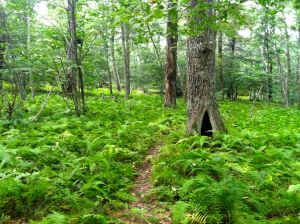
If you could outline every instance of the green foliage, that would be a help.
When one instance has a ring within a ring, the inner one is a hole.
[[[0,220],[4,223],[11,219],[26,219],[33,223],[109,223],[112,211],[127,209],[130,202],[135,201],[130,191],[136,175],[135,170],[142,162],[149,147],[155,143],[164,141],[160,157],[154,161],[153,180],[156,187],[147,197],[153,198],[171,203],[172,218],[174,223],[240,223],[298,223],[300,204],[299,183],[300,179],[299,164],[300,147],[299,142],[300,112],[293,108],[285,109],[273,104],[264,104],[258,102],[250,119],[251,104],[245,101],[229,102],[222,102],[221,111],[227,125],[228,133],[215,135],[214,139],[198,136],[185,136],[185,108],[180,100],[176,110],[163,108],[159,96],[147,96],[135,94],[132,99],[126,101],[119,99],[115,101],[108,99],[101,100],[91,96],[89,100],[89,113],[78,118],[74,117],[71,111],[63,109],[63,102],[56,96],[51,97],[47,107],[36,122],[28,122],[30,117],[40,109],[35,104],[44,98],[38,96],[36,101],[24,105],[28,112],[22,114],[21,120],[1,126],[0,145]]]
[[[68,222],[67,223],[67,218],[63,215],[59,213],[55,212],[52,214],[50,214],[40,222],[38,223],[45,224],[67,224]],[[35,223],[34,221],[33,223]]]
[[[157,142],[164,134],[171,133],[183,119],[180,111],[170,110],[165,110],[159,97],[135,94],[131,100],[126,101],[122,99],[115,101],[111,99],[100,100],[93,96],[89,100],[89,111],[86,115],[79,118],[74,117],[71,111],[64,109],[64,103],[59,96],[52,96],[44,111],[36,122],[30,121],[30,117],[37,113],[40,104],[45,96],[39,96],[32,102],[28,101],[24,106],[28,112],[23,114],[18,123],[12,122],[7,125],[1,126],[0,134],[0,209],[1,219],[6,220],[8,216],[12,219],[24,218],[28,220],[42,220],[41,223],[68,223],[72,220],[77,223],[106,223],[106,217],[113,210],[126,208],[127,204],[135,200],[129,191],[136,175],[135,170],[141,163],[150,146]]]
[[[78,223],[87,224],[106,224],[107,222],[106,218],[102,215],[98,214],[99,215],[89,214],[87,215],[85,215],[81,217],[78,221]]]
[[[186,203],[182,201],[179,201],[173,206],[172,211],[172,220],[174,224],[180,224],[185,222],[186,212],[189,205]]]
[[[172,210],[174,223],[285,223],[299,223],[298,212],[300,208],[299,185],[300,178],[299,171],[299,142],[300,112],[295,109],[284,109],[274,105],[258,104],[254,111],[252,122],[250,118],[251,103],[241,102],[226,102],[220,105],[229,131],[227,134],[218,134],[212,139],[199,136],[185,137],[183,131],[176,131],[169,135],[167,144],[163,147],[160,158],[155,161],[154,180],[157,187],[155,191],[159,198],[175,203]],[[166,196],[167,192],[173,193]],[[183,130],[185,124],[182,122]]]

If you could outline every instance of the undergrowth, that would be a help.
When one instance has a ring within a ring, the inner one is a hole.
[[[285,109],[275,105],[258,103],[250,120],[251,103],[245,101],[229,102],[221,102],[221,111],[228,130],[227,134],[216,134],[214,138],[195,136],[185,137],[185,106],[180,100],[176,109],[165,109],[159,96],[143,95],[135,94],[131,100],[104,98],[90,96],[88,100],[88,113],[80,118],[75,117],[59,96],[52,96],[47,106],[36,122],[30,119],[38,112],[45,96],[38,96],[35,100],[24,104],[20,110],[15,112],[15,120],[0,120],[0,223],[9,223],[13,220],[23,220],[33,223],[117,223],[112,217],[114,211],[125,209],[134,199],[129,192],[137,174],[136,169],[142,162],[149,148],[155,144],[164,142],[159,158],[153,162],[153,181],[156,187],[149,196],[169,203],[174,224],[189,223],[232,223],[236,224],[261,223],[300,223],[300,217],[300,112],[294,108]]]
[[[24,219],[33,223],[109,223],[109,217],[116,209],[123,209],[134,199],[129,192],[131,186],[136,175],[135,168],[141,164],[146,153],[151,146],[175,129],[183,118],[177,115],[177,111],[164,109],[160,98],[155,96],[134,95],[132,99],[126,101],[120,97],[116,99],[91,97],[88,100],[88,110],[87,114],[78,118],[73,115],[59,96],[52,96],[47,106],[36,122],[30,120],[40,109],[44,96],[39,96],[33,101],[22,106],[22,110],[27,112],[17,111],[15,115],[16,119],[11,121],[2,120],[0,126],[1,133],[0,142],[0,223],[5,223],[11,220]]]
[[[160,199],[173,203],[172,210],[174,224],[187,223],[228,223],[241,224],[270,223],[277,224],[288,223],[295,224],[300,222],[300,122],[300,111],[293,109],[284,109],[272,104],[258,104],[254,112],[254,116],[250,120],[251,103],[241,101],[239,102],[222,102],[220,107],[228,129],[228,134],[217,134],[213,139],[205,137],[195,136],[188,137],[184,136],[184,123],[179,131],[173,132],[169,137],[168,141],[161,150],[161,155],[154,165],[154,181],[157,187],[152,193],[157,195]]]

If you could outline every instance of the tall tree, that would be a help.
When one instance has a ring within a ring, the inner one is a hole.
[[[176,105],[176,88],[177,66],[177,55],[178,33],[178,23],[177,0],[168,0],[168,10],[167,33],[167,47],[166,54],[165,77],[165,103],[164,103],[166,107],[175,107]]]
[[[2,33],[0,35],[0,94],[3,89],[3,71],[5,63],[4,62],[5,47],[6,41],[6,35]]]
[[[6,41],[6,36],[7,36],[5,32],[6,15],[5,14],[4,8],[1,5],[0,10],[0,94],[3,89],[3,71],[5,63],[4,62],[5,51]]]
[[[298,83],[297,81],[298,89],[298,109],[300,109],[300,2],[296,3],[295,1],[295,7],[297,15],[297,27],[296,27],[298,34],[298,41],[297,39],[298,44],[298,48],[297,63],[297,77]]]
[[[281,59],[280,54],[280,48],[279,50],[275,43],[274,45],[274,49],[276,53],[275,53],[277,61],[278,70],[279,74],[279,78],[281,89],[282,97],[284,102],[284,106],[287,107],[289,106],[289,93],[288,88],[289,90],[288,80],[289,80],[285,70],[284,69]]]
[[[224,82],[223,65],[223,34],[224,33],[220,32],[218,34],[218,76],[220,84],[220,89],[222,96],[222,100],[224,100],[224,90],[225,86]]]
[[[287,101],[285,106],[288,106],[290,103],[290,86],[292,77],[291,64],[290,46],[289,39],[290,41],[290,37],[288,31],[288,24],[287,26],[285,15],[283,11],[282,14],[282,19],[284,26],[285,45],[285,47],[286,62],[287,74],[287,84],[286,82],[287,88]]]
[[[27,54],[28,68],[29,80],[29,84],[31,91],[31,95],[33,99],[35,95],[35,92],[33,84],[33,77],[31,61],[32,61],[30,57],[31,51],[30,53],[31,47],[31,13],[33,9],[32,9],[33,7],[32,0],[27,0],[27,19],[26,17],[27,23]]]
[[[229,73],[229,84],[227,94],[228,98],[232,99],[230,100],[235,100],[237,96],[237,92],[236,92],[234,80],[235,66],[235,59],[236,41],[236,37],[234,34],[234,36],[230,38],[229,46],[230,50],[230,54]]]
[[[122,91],[121,90],[120,78],[116,63],[115,50],[115,34],[116,32],[115,27],[115,23],[114,25],[116,13],[115,11],[116,5],[114,0],[106,0],[106,3],[109,7],[108,23],[110,27],[108,28],[110,31],[109,37],[108,37],[110,44],[110,54],[112,70],[112,75],[116,83],[116,87],[118,92]]]
[[[116,63],[115,52],[115,31],[113,28],[112,33],[110,39],[110,47],[111,57],[112,69],[113,75],[115,79],[117,89],[120,93],[121,89],[120,78]]]
[[[189,23],[190,31],[195,29],[199,30],[199,25],[202,29],[200,34],[191,33],[187,41],[187,53],[188,81],[187,85],[188,89],[187,104],[188,109],[187,130],[188,134],[198,133],[198,134],[210,136],[214,133],[210,131],[225,131],[225,127],[219,112],[215,94],[214,76],[215,68],[215,32],[211,28],[212,23],[214,22],[213,15],[213,6],[214,0],[190,0]]]
[[[68,34],[69,36],[67,46],[67,58],[69,66],[68,65],[66,88],[66,92],[71,95],[72,98],[74,103],[75,111],[75,112],[78,117],[81,113],[80,102],[77,85],[78,63],[77,41],[76,28],[76,19],[75,15],[76,7],[76,0],[68,0],[68,6],[67,10],[68,16]]]
[[[267,74],[267,97],[270,102],[273,100],[273,63],[271,45],[273,32],[274,30],[273,24],[271,24],[270,12],[267,6],[264,10],[263,20],[262,21],[263,30],[262,52],[264,60],[264,63],[265,71]]]
[[[124,76],[125,94],[125,98],[128,99],[129,99],[130,91],[130,55],[129,36],[129,32],[128,25],[124,23],[121,25],[122,35],[122,46],[123,58],[124,72]]]
[[[109,51],[108,40],[105,40],[105,45],[104,47],[106,59],[106,67],[108,75],[109,81],[109,85],[110,95],[113,95],[112,79],[111,70],[110,71],[109,55]]]

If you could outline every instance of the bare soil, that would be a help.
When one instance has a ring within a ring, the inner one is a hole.
[[[148,155],[143,163],[143,165],[139,167],[137,171],[139,175],[138,176],[135,181],[134,186],[131,191],[131,194],[137,199],[130,204],[128,209],[118,212],[115,216],[121,223],[132,224],[147,224],[151,223],[162,224],[171,224],[171,213],[167,209],[165,205],[154,198],[147,197],[153,188],[151,180],[152,170],[152,165],[151,160],[157,156],[158,156],[159,150],[160,145],[156,145],[150,149]]]

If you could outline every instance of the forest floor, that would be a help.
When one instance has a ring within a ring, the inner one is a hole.
[[[137,170],[138,175],[134,183],[131,193],[134,197],[135,201],[130,204],[128,209],[122,211],[115,214],[114,216],[122,222],[129,224],[145,224],[149,223],[166,224],[171,224],[171,212],[169,211],[164,203],[160,202],[154,198],[149,198],[147,197],[151,192],[154,188],[151,180],[152,172],[152,160],[159,156],[159,152],[162,142],[151,147],[143,163]]]
[[[88,113],[78,118],[67,108],[60,96],[53,95],[37,120],[33,122],[31,118],[37,114],[46,96],[41,95],[23,105],[14,114],[13,120],[0,120],[0,223],[7,224],[18,221],[33,224],[80,224],[99,223],[103,224],[142,223],[168,224],[199,223],[282,224],[300,224],[300,111],[293,107],[284,108],[279,105],[259,102],[253,108],[253,103],[240,99],[234,102],[228,101],[220,101],[220,110],[228,131],[227,133],[216,133],[213,138],[185,135],[186,115],[186,104],[179,99],[177,109],[168,109],[164,107],[159,96],[136,93],[129,101],[122,98],[114,100],[89,96],[88,105]]]

